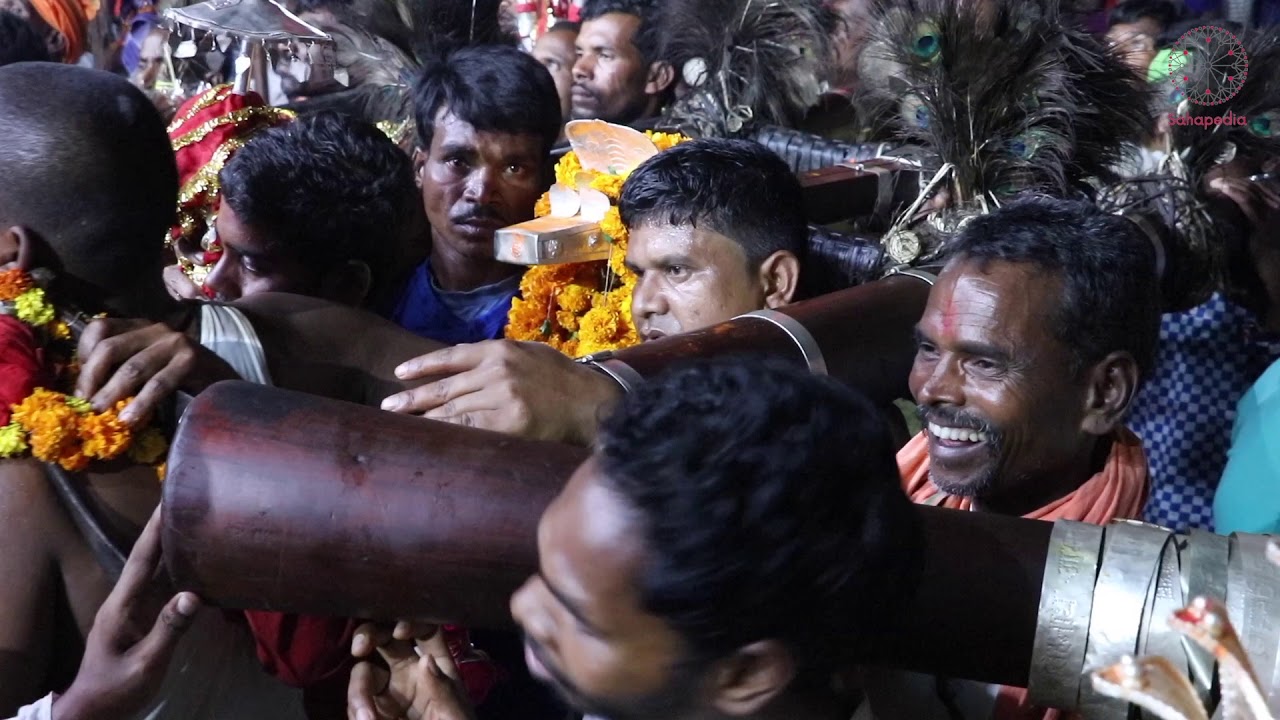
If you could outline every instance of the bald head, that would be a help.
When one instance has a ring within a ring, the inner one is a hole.
[[[125,79],[103,72],[52,63],[20,63],[0,68],[0,224],[0,233],[14,226],[23,228],[37,247],[36,264],[54,268],[65,285],[85,303],[132,315],[148,315],[159,311],[156,305],[165,296],[161,276],[164,259],[161,240],[174,217],[178,183],[174,157],[162,119],[146,97]]]

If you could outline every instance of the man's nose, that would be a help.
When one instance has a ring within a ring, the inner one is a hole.
[[[667,306],[664,295],[659,287],[657,282],[649,278],[642,276],[637,280],[632,299],[632,313],[633,323],[639,325],[642,319],[655,315],[666,314]]]
[[[234,263],[228,260],[225,255],[217,261],[205,280],[204,287],[214,293],[217,299],[225,301],[235,300],[240,297],[235,275]]]
[[[592,76],[594,68],[594,60],[586,55],[577,58],[574,63],[572,69],[572,76],[575,82],[588,79]]]
[[[916,400],[920,405],[938,405],[943,404],[959,406],[964,404],[963,384],[961,380],[958,364],[954,359],[944,357],[932,366],[931,370],[918,390]]]
[[[482,205],[491,203],[495,198],[499,173],[486,166],[478,166],[467,177],[463,197],[469,202]]]

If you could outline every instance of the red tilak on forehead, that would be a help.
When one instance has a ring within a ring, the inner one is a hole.
[[[948,293],[943,302],[942,313],[942,330],[944,335],[949,337],[953,334],[955,323],[954,294]]]

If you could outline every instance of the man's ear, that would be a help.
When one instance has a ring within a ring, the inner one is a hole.
[[[795,677],[796,669],[792,655],[783,644],[775,640],[764,640],[745,646],[726,659],[718,662],[713,676],[712,703],[722,714],[732,717],[746,717],[758,714],[785,691]]]
[[[1129,352],[1114,352],[1095,364],[1088,372],[1085,399],[1085,411],[1082,430],[1090,435],[1101,436],[1109,434],[1122,424],[1131,406],[1139,385],[1139,370],[1135,359]]]
[[[33,259],[35,255],[34,241],[22,226],[13,226],[0,231],[0,268],[16,268],[26,271],[33,269]]]
[[[759,269],[759,277],[765,298],[765,306],[771,310],[792,303],[797,292],[800,276],[800,262],[792,252],[780,250],[774,253],[764,260]]]
[[[660,96],[671,87],[675,80],[675,72],[673,67],[669,62],[659,61],[650,64],[646,81],[645,94],[651,96]]]
[[[418,147],[414,152],[413,157],[413,168],[416,187],[422,188],[423,174],[425,171],[425,166],[428,156],[428,152]]]
[[[320,296],[331,301],[354,307],[362,306],[372,289],[372,273],[370,267],[362,261],[351,260],[326,274],[321,283]]]

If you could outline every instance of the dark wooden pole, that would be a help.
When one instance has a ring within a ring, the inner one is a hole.
[[[916,277],[894,276],[785,307],[780,312],[797,320],[814,338],[823,355],[829,374],[882,405],[910,396],[907,380],[915,354],[914,327],[922,316],[931,286]],[[799,347],[781,327],[757,318],[740,318],[710,328],[655,340],[617,352],[616,357],[645,377],[651,377],[676,362],[693,358],[748,352],[769,354],[805,363]]]
[[[458,621],[476,627],[509,626],[508,597],[536,568],[536,526],[542,511],[588,452],[581,448],[526,440],[389,413],[357,405],[243,383],[219,383],[195,399],[175,437],[164,487],[164,552],[175,582],[222,606],[382,619],[415,618]],[[884,664],[984,681],[1025,686],[1050,523],[921,507],[928,543],[921,589],[899,642],[882,650]]]

